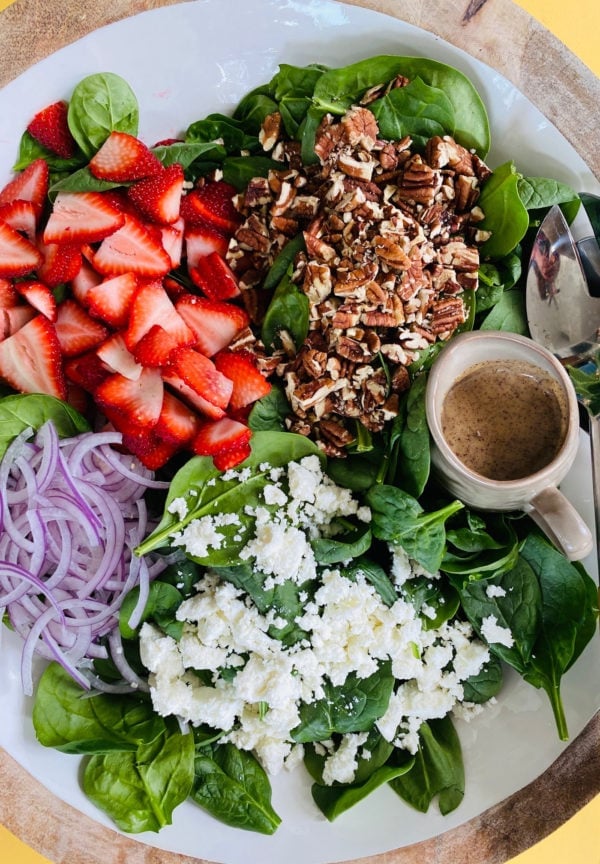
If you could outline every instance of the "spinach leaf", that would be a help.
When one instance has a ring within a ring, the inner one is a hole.
[[[348,675],[343,685],[336,685],[326,682],[323,687],[325,694],[323,698],[311,703],[301,703],[300,708],[300,723],[291,732],[292,739],[299,743],[303,743],[326,740],[336,733],[368,731],[376,720],[383,716],[387,708],[394,684],[394,679],[389,667],[389,663],[385,663],[378,671],[366,678],[360,678],[354,673]]]
[[[249,414],[248,425],[254,431],[286,431],[285,419],[291,414],[291,408],[284,391],[279,385],[273,384],[268,394],[255,402]]]
[[[409,771],[413,766],[413,760],[408,760],[402,763],[394,764],[385,764],[373,771],[367,779],[361,783],[326,785],[313,784],[311,790],[313,799],[321,811],[330,822],[364,799],[379,787],[394,780]]]
[[[139,600],[140,588],[136,587],[126,595],[119,610],[119,629],[122,637],[126,639],[134,639],[138,634],[142,623],[149,620],[153,621],[167,634],[176,639],[182,638],[183,622],[175,620],[175,613],[184,598],[174,585],[158,580],[151,583],[149,587],[148,597],[138,625],[133,630],[129,623],[132,614]]]
[[[396,484],[417,498],[423,493],[430,473],[430,438],[425,409],[425,394],[427,382],[426,373],[415,377],[408,392],[404,398],[401,412],[394,421],[391,432],[392,440],[397,436],[398,446],[395,479]]]
[[[382,469],[387,469],[387,457],[383,449],[378,446],[370,451],[361,453],[351,453],[343,458],[328,458],[328,475],[338,485],[349,489],[355,492],[363,492],[368,490],[376,483],[380,481]]]
[[[511,252],[524,237],[529,227],[529,216],[519,194],[519,177],[513,162],[507,162],[495,169],[483,186],[478,203],[486,217],[479,225],[482,230],[491,231],[491,236],[481,247],[482,257],[495,259],[501,258]]]
[[[223,155],[232,154],[239,154],[244,150],[256,151],[260,147],[256,134],[248,134],[244,127],[244,124],[234,118],[217,113],[213,113],[204,118],[193,123],[186,129],[185,138],[186,143],[210,145],[213,149],[218,146]]]
[[[185,169],[189,168],[195,161],[201,158],[219,161],[226,156],[226,152],[223,147],[212,142],[206,142],[186,141],[165,145],[160,145],[152,148],[152,151],[166,168],[167,167],[177,162]]]
[[[235,109],[232,116],[234,121],[238,121],[246,131],[257,136],[266,117],[278,110],[278,104],[271,94],[269,84],[254,89],[244,96]]]
[[[181,531],[191,521],[208,515],[237,513],[242,523],[249,518],[244,512],[246,506],[257,506],[264,486],[268,483],[269,468],[280,467],[309,455],[317,455],[323,459],[322,451],[312,442],[304,436],[282,432],[263,431],[254,433],[251,442],[251,455],[236,468],[235,475],[229,479],[215,468],[211,457],[193,457],[176,474],[171,483],[165,504],[165,510],[159,525],[136,549],[135,553],[140,555],[169,544],[170,536]],[[234,539],[240,530],[239,525],[226,525],[219,528],[225,538],[222,549],[211,554],[210,563],[215,566],[226,566],[237,561],[237,554],[246,542],[241,536],[239,540]],[[182,516],[170,511],[172,502],[181,500],[185,503],[186,513]],[[249,469],[249,477],[241,483],[237,478],[237,474],[244,469]]]
[[[266,177],[271,170],[276,170],[281,169],[282,164],[264,156],[242,156],[238,157],[230,156],[225,158],[222,165],[223,179],[232,185],[239,191],[243,191],[252,179],[259,176]]]
[[[362,556],[355,559],[343,568],[343,575],[350,579],[356,579],[361,574],[376,590],[385,604],[391,607],[398,598],[398,594],[393,584],[384,569],[378,564]]]
[[[592,415],[596,415],[600,413],[600,353],[596,355],[595,363],[591,362],[580,368],[567,366],[567,370],[578,396],[582,402],[588,409]]]
[[[263,768],[251,753],[238,749],[232,744],[226,743],[210,748],[201,748],[195,759],[195,774],[191,796],[194,801],[218,820],[230,826],[269,835],[275,832],[281,821],[271,804],[271,789],[269,780]]]
[[[420,78],[425,84],[443,91],[451,102],[454,113],[454,135],[457,141],[468,148],[474,148],[483,158],[488,153],[490,141],[489,121],[481,98],[468,78],[454,68],[430,59],[389,55],[378,55],[341,68],[324,72],[315,84],[313,102],[322,115],[327,112],[342,114],[370,88],[393,81],[399,74],[411,79]]]
[[[447,533],[448,546],[441,567],[447,573],[468,576],[485,573],[497,575],[514,567],[517,562],[519,551],[519,538],[511,522],[501,515],[486,514],[486,521],[478,514],[465,510],[465,520],[463,524],[455,523]]]
[[[401,593],[413,606],[421,618],[425,630],[437,629],[446,621],[454,617],[460,606],[460,599],[458,593],[446,580],[440,579],[436,580],[423,576],[408,579],[402,586]]]
[[[32,428],[35,432],[46,422],[51,422],[55,428],[59,437],[66,438],[88,431],[90,427],[85,418],[69,405],[55,397],[44,394],[16,394],[6,396],[0,399],[0,459],[4,453],[13,439],[27,428]]]
[[[496,304],[480,324],[480,330],[499,330],[508,331],[528,336],[529,332],[527,321],[524,293],[516,288],[504,292]]]
[[[366,496],[366,502],[372,509],[372,530],[375,537],[401,546],[411,559],[418,561],[430,574],[439,570],[444,554],[446,543],[445,521],[464,506],[461,501],[454,501],[437,511],[425,512],[417,500],[412,496],[397,487],[381,484],[370,489]]]
[[[66,753],[92,754],[107,753],[113,751],[135,751],[140,744],[149,744],[164,733],[164,721],[153,711],[150,702],[137,696],[99,694],[91,695],[82,689],[58,663],[53,662],[43,671],[36,693],[33,711],[33,724],[37,739],[44,746],[54,748]]]
[[[32,137],[28,131],[25,131],[21,138],[17,160],[13,167],[13,172],[21,171],[38,158],[43,158],[48,163],[51,173],[63,173],[68,171],[72,171],[86,163],[86,157],[80,152],[69,158],[60,157],[45,147]]]
[[[94,176],[87,165],[71,173],[59,177],[50,184],[49,191],[49,195],[52,200],[58,192],[101,192],[116,188],[125,185],[119,182],[103,180]]]
[[[264,290],[275,290],[281,280],[285,277],[293,263],[297,254],[306,249],[304,235],[300,233],[286,243],[275,258],[265,278],[262,286]]]
[[[182,734],[178,728],[166,731],[151,743],[140,746],[136,752],[111,753],[91,757],[85,766],[82,779],[83,790],[90,800],[109,815],[121,830],[130,833],[139,833],[145,831],[158,831],[166,825],[171,824],[173,810],[187,798],[191,791],[194,778],[194,737],[192,733]]]
[[[550,701],[561,740],[568,740],[568,731],[560,693],[561,677],[573,664],[595,634],[598,611],[597,589],[593,581],[581,565],[571,563],[544,538],[537,534],[530,534],[524,542],[521,554],[539,581],[541,593],[541,626],[527,665],[523,673],[524,679],[534,686],[545,690]]]
[[[408,772],[390,781],[391,788],[410,805],[421,812],[427,812],[434,798],[438,795],[438,806],[443,816],[457,808],[464,797],[464,769],[459,738],[449,716],[441,719],[435,719],[423,724],[419,730],[420,744],[414,763]]]
[[[541,592],[535,573],[526,560],[520,556],[514,567],[506,572],[484,578],[470,578],[465,581],[451,575],[451,581],[458,591],[464,612],[478,634],[483,638],[482,631],[484,620],[492,615],[498,625],[511,633],[513,641],[512,647],[497,642],[489,643],[490,651],[523,674],[530,661],[539,630],[542,608]]]
[[[463,697],[465,702],[480,704],[485,702],[498,694],[502,688],[503,680],[503,668],[501,663],[498,658],[491,656],[479,672],[463,682]]]
[[[575,201],[579,203],[579,196],[570,186],[550,178],[538,177],[528,177],[520,176],[518,182],[518,189],[519,195],[525,207],[529,210],[548,209],[556,204],[566,204]]]
[[[407,86],[394,88],[384,96],[371,103],[369,107],[378,122],[381,137],[385,139],[399,140],[408,135],[412,138],[415,149],[423,150],[428,140],[435,135],[454,134],[454,109],[450,99],[443,90],[427,85],[418,75]]]
[[[331,537],[320,537],[312,540],[311,545],[317,562],[324,565],[330,565],[347,561],[354,559],[363,554],[370,548],[372,537],[371,532],[368,526],[362,525],[344,534]]]
[[[261,331],[261,338],[266,348],[273,350],[281,343],[280,336],[281,331],[286,331],[293,341],[297,350],[302,345],[308,333],[310,304],[307,296],[291,279],[292,270],[289,266],[287,273],[278,284],[264,316]]]
[[[106,72],[93,74],[82,79],[76,86],[72,94],[68,110],[68,122],[70,131],[80,148],[87,157],[91,158],[101,146],[112,131],[121,131],[136,136],[138,131],[139,110],[136,96],[127,82],[116,73]]]

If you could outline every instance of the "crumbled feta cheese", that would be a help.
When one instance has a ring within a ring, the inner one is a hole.
[[[490,644],[494,643],[503,645],[508,648],[512,647],[514,643],[514,639],[509,628],[504,627],[498,624],[497,618],[493,615],[489,615],[482,620],[481,631],[482,635],[486,641]]]
[[[502,586],[498,585],[491,584],[486,587],[486,596],[491,599],[493,598],[506,596],[506,590]]]
[[[183,497],[174,498],[167,509],[169,513],[177,516],[181,521],[185,518],[188,512],[187,502]]]
[[[358,752],[360,748],[366,741],[368,737],[367,733],[350,733],[342,736],[340,744],[336,751],[329,755],[325,761],[323,769],[323,781],[325,785],[331,785],[335,782],[344,783],[349,783],[353,781],[358,764]]]

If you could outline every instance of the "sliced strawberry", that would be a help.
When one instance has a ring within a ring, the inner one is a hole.
[[[62,399],[66,398],[66,387],[62,364],[61,347],[57,337],[54,325],[44,316],[38,314],[11,336],[0,342],[0,376],[7,381],[9,385],[18,391],[28,393],[43,393]]]
[[[40,157],[32,162],[0,191],[0,205],[11,203],[19,199],[32,202],[41,211],[46,201],[48,189],[49,173],[48,163]]]
[[[121,333],[115,333],[109,337],[96,348],[96,354],[105,365],[112,372],[117,372],[123,376],[132,380],[138,380],[141,374],[143,367],[136,360],[134,356],[128,349]]]
[[[10,203],[0,205],[0,220],[4,222],[17,231],[25,235],[30,241],[35,242],[37,224],[41,209],[30,201],[18,199]]]
[[[55,322],[57,318],[57,306],[55,298],[48,286],[41,282],[37,281],[22,281],[16,283],[15,287],[18,293],[37,311],[41,312],[50,322]]]
[[[36,114],[27,127],[29,134],[44,147],[60,157],[67,159],[75,154],[77,147],[76,143],[69,129],[68,120],[68,104],[64,101],[58,101],[47,106]]]
[[[213,462],[215,467],[221,471],[225,471],[235,467],[241,463],[251,455],[251,446],[249,442],[244,442],[240,446],[221,451],[213,456]]]
[[[98,346],[108,336],[108,331],[101,323],[94,319],[74,300],[67,299],[58,305],[56,324],[56,331],[64,357],[70,357],[78,355]]]
[[[249,442],[252,433],[248,426],[228,417],[224,417],[219,421],[203,423],[192,441],[192,451],[198,455],[214,455],[224,451],[235,449]]]
[[[139,459],[142,464],[149,469],[155,471],[161,468],[176,454],[180,447],[178,443],[164,440],[155,434],[154,429],[138,429],[133,430],[123,430],[123,446]]]
[[[237,279],[230,267],[218,253],[214,252],[206,256],[199,258],[195,267],[188,267],[189,275],[196,286],[200,288],[207,297],[214,300],[224,300],[233,299],[241,294]]]
[[[161,413],[154,430],[159,437],[165,441],[184,447],[191,441],[197,432],[201,422],[197,414],[179,399],[169,392],[165,390]]]
[[[233,388],[233,382],[216,369],[212,361],[192,348],[182,347],[173,352],[170,364],[170,370],[180,377],[188,386],[204,399],[222,409],[226,408],[229,402]]]
[[[178,341],[169,333],[156,323],[150,329],[137,343],[133,350],[133,354],[137,362],[144,366],[156,368],[164,366],[168,363],[171,354],[179,345]]]
[[[112,206],[101,192],[59,192],[56,197],[53,208],[43,233],[44,243],[93,243],[103,239],[123,225],[124,217],[120,210]]]
[[[195,347],[209,358],[228,346],[239,332],[249,324],[249,316],[242,308],[226,302],[212,300],[185,292],[176,300],[175,307],[181,316],[194,333],[196,340]]]
[[[85,295],[85,302],[91,314],[108,324],[117,328],[126,326],[129,316],[131,302],[139,284],[134,273],[129,272],[102,281],[90,286]]]
[[[0,308],[7,308],[15,306],[19,303],[19,296],[12,280],[0,278]]]
[[[162,224],[171,224],[179,218],[179,212],[184,180],[184,174],[182,166],[176,162],[164,168],[160,172],[148,178],[140,180],[130,186],[127,193],[140,212],[147,218]]]
[[[14,334],[38,314],[34,307],[27,304],[20,305],[7,308],[0,308],[0,340],[8,337]]]
[[[99,385],[94,394],[95,399],[100,408],[119,412],[126,422],[138,426],[154,426],[158,420],[161,411],[163,399],[163,382],[158,370],[144,368],[136,381],[117,373],[111,375]]]
[[[186,287],[176,279],[170,276],[166,276],[163,280],[163,285],[167,293],[171,300],[176,300],[187,291]]]
[[[71,291],[75,299],[82,305],[87,306],[87,295],[91,288],[102,281],[102,277],[89,263],[85,258],[82,258],[81,267],[71,281]]]
[[[163,247],[171,259],[171,267],[174,269],[180,266],[183,250],[183,232],[184,224],[183,219],[179,218],[173,224],[161,226],[160,230],[161,236],[161,242]]]
[[[159,240],[155,239],[142,222],[125,214],[123,226],[103,240],[93,258],[93,266],[104,275],[118,275],[129,272],[148,277],[163,276],[171,269],[171,259]]]
[[[111,374],[102,361],[97,355],[95,351],[90,351],[66,360],[64,366],[65,375],[67,380],[81,387],[92,394],[100,384]]]
[[[185,244],[186,256],[188,267],[195,267],[200,259],[214,252],[224,257],[227,251],[229,244],[229,238],[224,234],[208,224],[200,223],[192,226],[186,226],[185,235]]]
[[[132,298],[128,326],[125,332],[125,341],[131,351],[147,332],[155,325],[160,326],[173,337],[178,345],[188,345],[194,343],[194,335],[183,319],[178,313],[161,283],[156,280],[139,287]]]
[[[124,182],[134,181],[160,173],[163,169],[162,164],[143,142],[134,136],[120,131],[113,131],[89,162],[89,169],[94,176],[101,179],[119,183]]]
[[[38,278],[52,288],[62,283],[72,281],[77,275],[82,265],[82,254],[78,244],[56,243],[45,243],[38,236],[37,245],[43,259],[37,270]]]
[[[66,400],[69,405],[83,415],[86,415],[90,404],[90,398],[86,390],[82,387],[67,380],[67,391]]]
[[[204,416],[213,420],[218,420],[225,416],[225,410],[221,408],[204,398],[195,391],[178,375],[170,368],[170,367],[166,367],[162,372],[162,376],[165,383],[169,385],[185,402],[199,412]]]
[[[15,277],[25,275],[36,269],[42,260],[41,254],[33,244],[5,222],[0,221],[0,277]]]
[[[233,199],[238,191],[232,185],[222,181],[210,181],[194,189],[185,196],[181,204],[181,214],[185,220],[191,224],[209,224],[217,230],[231,235],[241,223],[242,217],[233,204]]]
[[[265,379],[257,368],[253,359],[249,352],[242,351],[238,352],[223,351],[214,358],[216,368],[234,383],[229,407],[234,410],[245,407],[269,393],[272,385]]]

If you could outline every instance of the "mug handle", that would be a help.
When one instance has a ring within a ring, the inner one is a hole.
[[[549,486],[536,495],[528,504],[527,513],[569,560],[574,561],[581,560],[591,553],[594,545],[593,537],[587,525],[568,499],[555,486]]]

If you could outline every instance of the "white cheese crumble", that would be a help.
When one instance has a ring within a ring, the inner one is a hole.
[[[502,597],[506,596],[506,590],[502,586],[498,585],[490,584],[486,589],[486,596],[491,599],[498,597]]]
[[[514,639],[509,628],[504,627],[498,624],[497,618],[492,614],[482,619],[481,632],[483,637],[489,644],[493,643],[503,645],[508,648],[512,647],[514,643]]]

